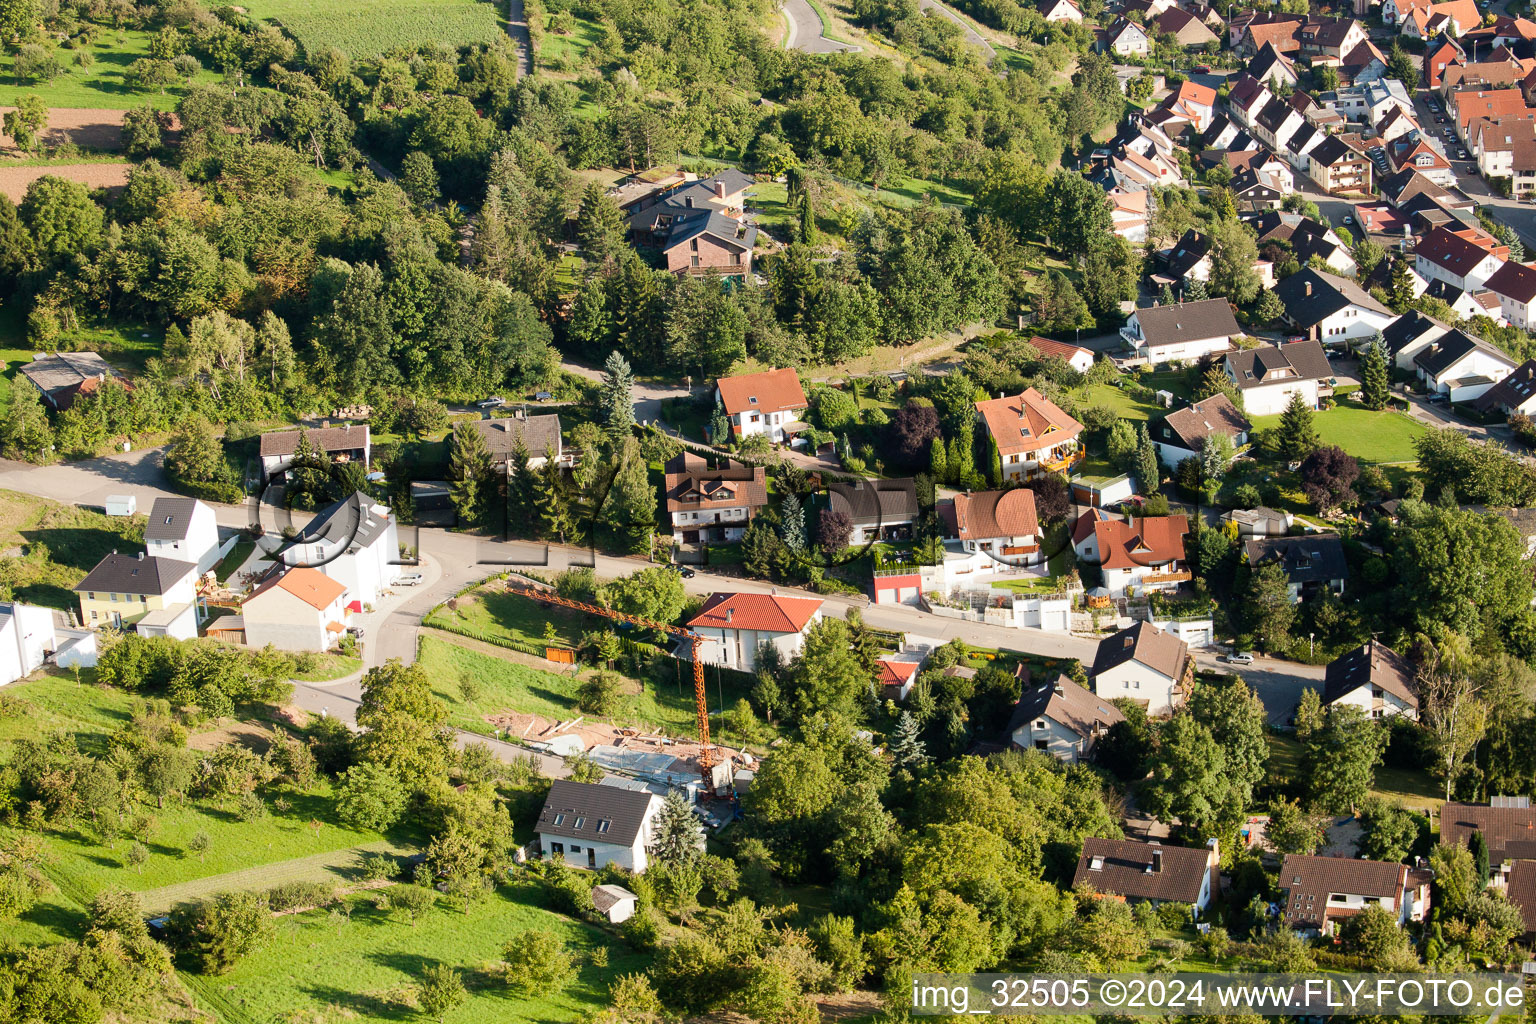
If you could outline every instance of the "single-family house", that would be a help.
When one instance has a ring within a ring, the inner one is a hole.
[[[1169,713],[1183,702],[1193,680],[1195,664],[1186,642],[1143,620],[1099,642],[1092,668],[1093,691],[1103,700],[1129,698],[1144,706],[1149,714],[1154,716]]]
[[[1404,657],[1373,638],[1363,645],[1344,654],[1329,663],[1326,669],[1322,701],[1325,706],[1348,705],[1359,708],[1369,717],[1375,719],[1402,717],[1412,721],[1417,720],[1419,706],[1413,665]]]
[[[161,496],[154,501],[145,529],[145,543],[149,555],[194,563],[199,576],[211,569],[220,558],[220,545],[215,514],[210,506],[194,498]]]
[[[1286,321],[1305,331],[1308,338],[1328,344],[1350,344],[1356,340],[1369,338],[1382,331],[1395,320],[1397,315],[1352,280],[1306,267],[1278,283],[1273,292],[1284,304]]]
[[[1092,351],[1083,347],[1034,336],[1030,338],[1029,343],[1046,358],[1060,358],[1080,373],[1086,373],[1094,364],[1094,356]]]
[[[1081,23],[1083,19],[1083,14],[1079,6],[1072,0],[1042,0],[1039,9],[1044,20],[1048,22],[1059,21],[1069,21],[1075,23]]]
[[[1136,902],[1189,904],[1197,914],[1205,910],[1220,890],[1219,844],[1213,838],[1206,847],[1182,847],[1130,840],[1087,837],[1073,876],[1073,887],[1086,886],[1098,892]]]
[[[1334,272],[1342,276],[1354,276],[1358,269],[1353,257],[1338,235],[1330,226],[1300,214],[1278,211],[1267,211],[1243,219],[1254,229],[1260,248],[1270,241],[1283,241],[1289,243],[1298,263],[1305,265],[1315,257],[1321,260]]]
[[[1520,911],[1524,926],[1520,940],[1528,945],[1536,940],[1536,859],[1515,860],[1506,875],[1506,898]]]
[[[828,504],[832,511],[847,515],[852,523],[850,544],[861,544],[878,540],[904,540],[910,538],[912,526],[920,516],[914,479],[909,478],[898,479],[860,480],[855,482],[839,481],[827,485]]]
[[[1106,193],[1110,208],[1112,233],[1132,243],[1144,243],[1147,239],[1147,231],[1150,219],[1152,192],[1145,189],[1128,189],[1117,187]]]
[[[628,208],[628,229],[637,243],[658,248],[665,258],[668,269],[675,274],[716,275],[737,278],[749,275],[757,228],[742,218],[746,192],[753,179],[737,170],[728,170],[712,178],[681,183],[655,193]]]
[[[755,593],[714,593],[703,605],[697,615],[688,622],[689,628],[706,639],[698,656],[706,663],[718,664],[745,672],[755,672],[760,644],[773,644],[786,664],[801,651],[806,631],[822,617],[822,600]]]
[[[1536,324],[1536,307],[1536,268],[1513,261],[1506,261],[1485,283],[1486,288],[1498,296],[1503,319],[1512,326],[1526,330]]]
[[[1266,42],[1255,56],[1248,62],[1247,73],[1259,82],[1281,89],[1295,87],[1299,79],[1296,62],[1290,57],[1276,49],[1272,43]]]
[[[1155,18],[1154,24],[1157,35],[1167,34],[1173,36],[1178,45],[1186,48],[1208,46],[1213,50],[1219,49],[1220,39],[1199,17],[1178,7],[1170,6]]]
[[[1339,136],[1327,136],[1308,152],[1307,173],[1320,189],[1331,194],[1350,192],[1370,192],[1373,166],[1365,154],[1352,147]]]
[[[1067,472],[1085,457],[1078,440],[1083,426],[1036,389],[1029,388],[1017,396],[1005,396],[975,403],[978,415],[998,449],[1004,480],[1027,480],[1044,473]]]
[[[37,388],[45,402],[56,411],[62,412],[70,408],[78,396],[91,394],[109,378],[128,386],[123,376],[95,351],[81,351],[77,352],[55,352],[43,355],[19,367],[18,373]]]
[[[1430,89],[1440,89],[1446,69],[1456,62],[1464,59],[1465,55],[1459,44],[1449,36],[1441,35],[1427,43],[1420,67],[1426,83]]]
[[[1287,854],[1280,869],[1280,887],[1284,892],[1282,917],[1287,926],[1297,932],[1332,935],[1340,920],[1359,913],[1369,906],[1381,907],[1389,912],[1399,925],[1423,920],[1428,908],[1432,873],[1426,869],[1413,868],[1398,862],[1360,860],[1341,857]]]
[[[470,420],[471,425],[482,437],[491,456],[492,463],[498,473],[509,474],[514,471],[512,456],[520,443],[527,456],[527,464],[530,470],[541,469],[552,454],[558,464],[567,464],[570,460],[563,447],[561,421],[558,414],[528,415],[520,408],[511,415]]]
[[[1452,403],[1471,401],[1481,396],[1512,372],[1516,365],[1511,358],[1495,347],[1458,329],[1449,332],[1432,342],[1414,357],[1414,368],[1421,382],[1436,392],[1447,395]]]
[[[1478,286],[1461,289],[1442,280],[1429,282],[1424,294],[1445,303],[1457,319],[1470,319],[1477,316],[1486,316],[1497,322],[1503,322],[1498,296],[1484,287]]]
[[[1185,458],[1197,457],[1207,438],[1213,435],[1227,436],[1235,450],[1247,444],[1252,425],[1225,394],[1220,393],[1169,414],[1160,421],[1152,431],[1153,442],[1163,465],[1172,470]]]
[[[1250,566],[1256,568],[1268,564],[1278,564],[1286,574],[1289,593],[1293,604],[1324,589],[1342,593],[1350,572],[1341,539],[1337,534],[1308,534],[1294,537],[1251,537],[1244,542],[1246,556]]]
[[[263,433],[259,442],[259,455],[262,462],[264,478],[269,480],[283,476],[291,465],[302,440],[306,440],[311,447],[326,456],[334,463],[360,462],[366,471],[370,467],[371,449],[369,425],[348,423],[341,426],[298,429]]]
[[[1266,85],[1264,80],[1258,79],[1245,72],[1240,74],[1230,90],[1227,100],[1227,110],[1230,117],[1245,128],[1251,128],[1259,112],[1274,96]]]
[[[954,519],[954,533],[965,552],[986,554],[996,559],[1000,565],[1009,567],[1035,565],[1043,560],[1034,492],[1027,488],[956,494],[949,512]]]
[[[1472,833],[1480,832],[1489,849],[1490,885],[1501,888],[1507,886],[1514,863],[1518,861],[1536,860],[1536,808],[1529,807],[1527,799],[1496,801],[1496,805],[1479,805],[1460,803],[1445,803],[1440,809],[1440,841],[1448,845],[1468,845]]]
[[[557,779],[552,782],[534,830],[539,847],[546,856],[560,856],[568,865],[596,870],[610,864],[642,874],[649,865],[649,848],[654,838],[654,821],[663,803],[663,799],[652,792]]]
[[[1126,18],[1118,17],[1103,33],[1103,49],[1122,57],[1129,56],[1146,57],[1151,51],[1151,42],[1147,32],[1142,26]]]
[[[1212,241],[1209,235],[1191,228],[1184,233],[1166,253],[1159,253],[1164,265],[1154,277],[1155,284],[1182,284],[1191,281],[1208,281],[1212,265],[1211,256]]]
[[[1255,115],[1251,129],[1256,138],[1267,147],[1277,152],[1286,150],[1291,138],[1306,122],[1304,116],[1285,100],[1279,97],[1271,97]]]
[[[298,651],[326,651],[333,647],[345,632],[349,614],[347,588],[342,582],[313,568],[305,566],[276,570],[255,588],[241,605],[240,614],[245,644],[257,648],[269,645],[281,650]]]
[[[1054,681],[1046,680],[1026,686],[1013,712],[1008,729],[1013,747],[1040,750],[1068,763],[1088,758],[1096,742],[1117,722],[1124,720],[1124,716],[1116,706],[1076,683],[1061,673]]]
[[[279,553],[278,560],[289,566],[309,566],[340,582],[359,611],[377,602],[383,591],[400,578],[402,564],[396,517],[390,509],[360,491],[336,502],[316,514]]]
[[[1536,416],[1536,360],[1527,360],[1474,401],[1474,409],[1483,414],[1509,417],[1517,415]]]
[[[1455,173],[1449,160],[1437,143],[1432,143],[1429,137],[1420,131],[1413,131],[1392,139],[1385,148],[1389,168],[1395,174],[1409,168],[1443,187],[1454,187],[1456,183]]]
[[[146,555],[125,555],[114,552],[103,558],[73,589],[78,596],[82,624],[95,628],[106,625],[120,627],[136,623],[152,613],[168,613],[178,639],[195,638],[200,611],[197,607],[197,567],[194,562]]]
[[[774,443],[781,443],[807,426],[801,420],[809,406],[795,368],[782,368],[751,374],[721,378],[717,381],[716,398],[728,417],[733,435],[738,439],[761,434]]]
[[[1316,408],[1321,394],[1331,394],[1332,370],[1320,340],[1311,340],[1246,349],[1229,353],[1223,365],[1224,371],[1242,393],[1245,413],[1250,416],[1263,416],[1283,412],[1294,394],[1299,394],[1309,407]]]
[[[1524,94],[1518,89],[1483,89],[1474,87],[1451,91],[1447,98],[1447,111],[1453,115],[1453,126],[1458,136],[1464,143],[1468,141],[1470,124],[1477,118],[1497,119],[1502,117],[1523,115],[1528,111]]]
[[[1100,565],[1104,587],[1116,598],[1153,591],[1173,590],[1192,577],[1184,565],[1185,552],[1184,539],[1189,529],[1186,516],[1151,517],[1122,519],[1096,508],[1086,511],[1075,521],[1072,537],[1075,551],[1081,560]]]
[[[16,602],[0,603],[0,687],[25,677],[43,665],[47,659],[59,647],[53,609]]]
[[[1451,330],[1449,326],[1438,321],[1417,310],[1409,310],[1395,320],[1383,332],[1383,339],[1395,366],[1399,369],[1411,372],[1414,368],[1414,361],[1420,352]]]
[[[664,498],[675,536],[686,544],[736,541],[740,539],[751,519],[767,504],[766,471],[763,466],[753,466],[725,459],[712,469],[701,455],[685,449],[665,463]]]
[[[1180,360],[1196,360],[1230,349],[1232,339],[1242,334],[1226,298],[1218,298],[1139,308],[1134,311],[1120,331],[1121,336],[1132,348],[1136,355],[1153,364]]]

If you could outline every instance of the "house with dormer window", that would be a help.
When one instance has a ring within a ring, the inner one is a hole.
[[[1036,389],[1029,388],[1017,396],[1001,396],[997,399],[974,403],[978,416],[998,448],[1004,480],[1028,480],[1048,472],[1067,472],[1085,457],[1079,441],[1082,425]]]
[[[544,856],[560,856],[568,865],[596,870],[611,864],[641,874],[649,867],[648,849],[653,839],[653,824],[663,802],[654,792],[558,779],[553,781],[535,827],[535,837]]]
[[[1309,407],[1316,409],[1320,394],[1332,395],[1332,387],[1327,382],[1332,379],[1333,373],[1320,340],[1309,340],[1273,346],[1264,346],[1231,352],[1222,367],[1243,395],[1245,413],[1251,417],[1283,413],[1293,394],[1299,394]]]
[[[1140,308],[1133,312],[1119,333],[1136,353],[1151,363],[1162,363],[1177,360],[1195,360],[1230,349],[1232,338],[1242,334],[1226,298],[1211,299]]]
[[[684,544],[739,541],[749,522],[767,503],[765,468],[724,459],[713,469],[701,455],[685,450],[665,463],[664,501],[676,535]]]

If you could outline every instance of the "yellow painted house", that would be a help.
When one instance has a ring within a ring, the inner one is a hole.
[[[107,625],[119,626],[135,623],[154,613],[164,613],[155,619],[178,617],[183,609],[195,609],[197,570],[195,563],[144,555],[125,555],[114,553],[105,557],[74,589],[78,596],[82,623],[91,629]]]

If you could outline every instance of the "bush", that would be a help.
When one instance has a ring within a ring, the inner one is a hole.
[[[274,913],[325,905],[335,898],[335,890],[333,886],[318,882],[292,881],[274,887],[266,891],[267,904]]]
[[[366,854],[361,861],[361,874],[364,881],[371,882],[386,881],[395,878],[399,871],[398,862],[390,856],[381,854]]]
[[[831,387],[820,387],[813,392],[810,399],[816,418],[817,425],[825,430],[836,432],[844,430],[857,424],[859,416],[857,402],[851,395]]]
[[[575,973],[563,940],[553,933],[545,931],[528,931],[503,946],[504,978],[509,985],[529,995],[547,995],[563,987]]]
[[[659,914],[651,908],[642,906],[638,911],[621,925],[621,934],[625,942],[637,951],[644,952],[657,949],[662,929],[662,921]]]

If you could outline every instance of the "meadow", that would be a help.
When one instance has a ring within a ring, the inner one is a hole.
[[[355,59],[377,56],[398,48],[413,50],[424,43],[438,43],[452,47],[493,42],[503,31],[504,7],[487,0],[354,0],[346,4],[316,0],[252,0],[244,6],[254,18],[275,21],[309,53],[333,46]]]
[[[172,110],[187,91],[185,83],[162,89],[141,89],[129,81],[129,69],[135,61],[147,56],[152,32],[127,29],[109,29],[99,32],[94,41],[78,50],[55,47],[54,55],[64,69],[58,76],[47,82],[23,81],[10,74],[9,61],[0,77],[0,100],[11,104],[21,92],[33,92],[41,96],[50,107],[126,109],[149,105],[162,110]],[[221,76],[206,67],[192,78],[192,84],[217,82]],[[93,60],[88,67],[75,63],[77,52],[89,52]]]
[[[1331,409],[1318,412],[1313,417],[1319,440],[1325,445],[1336,445],[1362,461],[1379,464],[1415,462],[1418,457],[1413,443],[1429,430],[1423,424],[1405,414],[1390,410],[1374,411],[1344,400]],[[1253,418],[1256,429],[1268,429],[1279,425],[1280,415]]]

